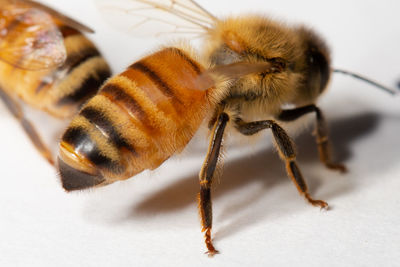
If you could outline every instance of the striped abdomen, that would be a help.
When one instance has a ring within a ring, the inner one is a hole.
[[[176,152],[181,151],[190,140],[202,121],[208,109],[208,104],[205,91],[198,89],[196,80],[203,68],[183,51],[176,48],[166,48],[143,59],[133,64],[124,72],[108,80],[95,97],[90,100],[73,120],[62,138],[61,149],[60,170],[64,188],[68,190],[80,189],[100,184],[107,184],[114,181],[128,178],[146,169],[154,169]]]
[[[82,103],[94,95],[107,78],[111,76],[109,67],[92,42],[86,38],[83,34],[76,30],[64,25],[59,25],[59,28],[64,38],[64,43],[67,53],[67,58],[65,63],[58,68],[38,71],[32,71],[16,68],[9,64],[0,61],[0,86],[11,95],[19,97],[25,102],[34,107],[44,110],[57,117],[63,118],[70,117],[77,112],[77,110]],[[7,29],[11,31],[18,28],[18,20],[14,21],[10,21]]]

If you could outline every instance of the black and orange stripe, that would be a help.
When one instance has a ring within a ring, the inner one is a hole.
[[[109,141],[119,149],[124,148],[130,151],[131,153],[136,154],[135,148],[123,137],[121,135],[118,131],[114,126],[111,120],[100,110],[94,107],[88,106],[81,110],[80,115],[84,117],[98,129],[108,137]]]
[[[73,76],[73,72],[91,72],[91,74],[83,77],[79,77],[79,82],[72,82],[75,86],[66,94],[60,94],[60,97],[57,101],[56,105],[62,106],[69,105],[79,105],[84,102],[95,94],[106,79],[112,75],[107,65],[103,64],[95,64],[99,61],[103,61],[101,54],[95,46],[90,42],[78,31],[67,26],[62,26],[60,29],[64,37],[64,41],[67,51],[67,58],[65,62],[55,73],[65,72],[65,76],[64,80],[68,83],[68,79],[78,79]],[[35,92],[39,92],[43,87],[40,83]]]
[[[106,79],[110,77],[111,74],[109,70],[102,70],[98,70],[98,71],[96,76],[90,76],[83,80],[79,86],[75,87],[73,91],[59,99],[56,104],[60,106],[67,105],[79,105],[83,103],[91,97],[94,96]]]
[[[180,49],[179,49],[175,47],[169,47],[171,48],[167,48],[166,51],[177,55],[185,62],[190,64],[193,71],[198,75],[200,75],[202,72],[203,71],[199,64],[196,62],[190,57]]]
[[[53,20],[54,24],[61,33],[67,54],[66,60],[62,66],[55,68],[45,69],[37,71],[29,71],[29,66],[30,62],[24,60],[29,59],[24,53],[18,54],[16,52],[13,61],[19,64],[11,64],[0,60],[0,83],[6,92],[20,96],[23,101],[34,107],[45,111],[57,117],[64,118],[68,118],[75,114],[82,104],[95,94],[107,78],[111,76],[111,72],[109,67],[94,44],[83,35],[80,31],[65,24],[56,17],[52,16],[59,13],[48,13]],[[23,16],[30,14],[30,3],[16,1],[9,4],[9,5],[0,7],[0,11],[12,11],[21,7],[24,12],[20,17],[18,11],[13,17],[12,12],[0,13],[0,17],[3,21],[0,30],[7,33],[2,38],[0,45],[0,49],[6,49],[24,45],[26,38],[33,38],[33,45],[40,43],[41,39],[35,40],[40,36],[33,35],[27,29],[28,25],[23,21]],[[47,12],[49,10],[45,9],[41,11]],[[49,39],[52,36],[44,36]],[[47,24],[42,27],[50,26]]]
[[[63,136],[62,140],[73,146],[79,154],[85,157],[92,163],[98,167],[104,169],[111,170],[115,173],[119,173],[123,171],[123,167],[115,161],[103,154],[92,138],[90,136],[85,128],[81,127],[75,127],[67,129]]]
[[[140,62],[135,63],[128,68],[133,69],[139,71],[148,76],[150,80],[156,84],[159,89],[165,96],[170,97],[176,98],[175,94],[172,88],[161,78],[160,74],[158,74],[143,62],[139,61]]]
[[[177,48],[165,48],[133,64],[122,73],[108,80],[95,97],[89,100],[84,106],[77,117],[75,117],[62,140],[66,144],[65,147],[72,147],[82,155],[92,164],[105,171],[105,178],[112,176],[112,181],[128,178],[146,169],[154,169],[176,152],[182,150],[189,141],[199,126],[207,111],[206,92],[196,89],[196,79],[204,69],[184,51]],[[114,163],[124,167],[124,174],[114,172]],[[82,150],[83,139],[91,144],[86,146],[93,151]],[[114,151],[118,151],[117,156]]]
[[[139,120],[144,122],[149,128],[149,121],[148,117],[146,113],[138,102],[131,96],[127,94],[123,88],[115,84],[107,84],[101,89],[101,94],[105,96],[118,105],[126,107],[126,109],[132,112],[138,119]]]

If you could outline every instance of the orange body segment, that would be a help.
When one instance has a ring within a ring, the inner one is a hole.
[[[109,67],[93,43],[78,30],[67,25],[51,13],[34,6],[30,2],[20,1],[5,1],[5,5],[0,6],[0,88],[13,98],[20,98],[26,103],[34,107],[45,111],[57,117],[62,118],[70,117],[75,114],[82,103],[95,94],[106,78],[111,75]]]
[[[78,154],[88,158],[99,168],[107,183],[128,178],[146,169],[154,169],[175,153],[180,152],[191,139],[210,109],[206,91],[200,90],[197,86],[196,80],[203,70],[201,66],[183,51],[177,48],[165,48],[133,64],[122,73],[108,80],[95,97],[88,101],[79,114],[72,122],[62,141],[80,150]],[[111,152],[111,148],[117,148],[118,154]],[[69,157],[65,152],[61,157]],[[60,158],[66,162],[72,160]],[[90,142],[90,146],[83,145]],[[83,149],[88,146],[92,149]]]

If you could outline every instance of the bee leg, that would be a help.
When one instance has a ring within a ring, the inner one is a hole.
[[[320,200],[314,200],[309,194],[307,186],[299,169],[296,163],[296,155],[293,142],[292,141],[283,128],[280,127],[276,122],[272,120],[268,120],[251,122],[245,122],[239,118],[235,120],[236,125],[235,125],[239,132],[245,135],[251,135],[255,134],[264,129],[271,129],[274,137],[279,154],[282,160],[286,161],[286,168],[288,175],[292,180],[295,184],[298,190],[306,199],[310,203],[315,206],[322,208],[328,208],[328,204],[324,201]]]
[[[200,189],[199,198],[199,210],[201,218],[202,226],[202,232],[205,232],[205,242],[208,250],[207,253],[211,256],[219,252],[214,248],[211,238],[212,220],[212,212],[211,189],[212,181],[217,164],[219,159],[223,136],[226,125],[229,120],[229,116],[225,113],[221,113],[218,117],[216,121],[212,130],[213,134],[212,134],[206,158],[203,165],[199,175]]]
[[[0,87],[0,99],[2,99],[8,109],[12,114],[20,123],[32,142],[42,155],[50,164],[54,166],[54,162],[52,158],[52,155],[50,151],[47,147],[42,141],[40,137],[34,127],[25,117],[22,109],[18,103],[8,95]]]
[[[302,107],[298,108],[289,110],[284,110],[278,115],[277,119],[281,121],[292,121],[308,113],[315,112],[316,116],[316,129],[315,131],[319,154],[320,160],[324,163],[326,167],[330,169],[337,170],[343,173],[347,171],[346,167],[343,164],[333,163],[331,150],[331,146],[329,140],[328,134],[328,130],[326,122],[322,112],[317,106],[313,105],[309,105]]]

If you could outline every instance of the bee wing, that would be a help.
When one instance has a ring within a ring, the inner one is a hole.
[[[64,15],[57,11],[49,7],[35,1],[27,0],[17,0],[17,2],[20,2],[29,6],[45,11],[56,19],[57,19],[64,24],[69,26],[77,30],[90,33],[94,33],[94,30],[87,26],[82,24],[79,22],[65,15]],[[6,0],[9,1],[11,0]]]
[[[225,82],[237,79],[250,74],[261,73],[271,73],[277,71],[272,63],[268,62],[259,62],[255,63],[247,62],[238,62],[226,65],[222,65],[211,68],[201,74],[197,79],[197,83],[199,87],[204,90],[214,86],[220,82]]]
[[[158,37],[163,35],[180,34],[199,36],[203,34],[212,27],[217,19],[194,1],[190,0],[96,0],[97,5],[107,21],[116,28],[123,31],[136,36],[154,36]]]
[[[66,52],[63,41],[62,35],[52,18],[49,14],[39,9],[29,7],[16,1],[0,0],[0,60],[8,63],[18,68],[30,70],[38,70],[52,68],[60,65],[66,60]]]

